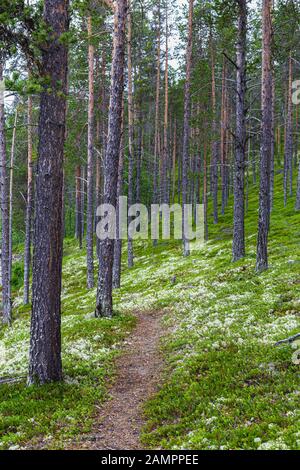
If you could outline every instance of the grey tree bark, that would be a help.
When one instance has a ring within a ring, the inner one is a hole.
[[[113,274],[113,288],[119,288],[121,279],[121,268],[122,246],[122,240],[119,236],[120,221],[119,218],[119,199],[121,195],[122,197],[123,183],[124,155],[124,102],[122,105],[122,114],[121,135],[120,144],[118,173],[117,192],[116,217],[116,237],[114,245],[114,251]]]
[[[18,105],[15,110],[14,125],[13,130],[11,147],[10,164],[10,168],[9,175],[10,173],[9,182],[9,282],[11,285],[12,256],[13,245],[12,236],[13,211],[13,184],[14,168],[15,154],[16,134],[18,114]]]
[[[211,174],[211,187],[213,202],[213,218],[214,224],[218,224],[218,145],[216,131],[217,131],[216,118],[216,90],[215,67],[215,53],[213,41],[212,36],[212,32],[210,31],[211,62],[212,82],[211,81],[212,101],[212,151]]]
[[[157,37],[158,42],[157,47],[157,52],[156,75],[156,86],[155,109],[155,119],[154,142],[154,154],[153,177],[153,203],[156,204],[159,202],[158,186],[159,182],[159,172],[160,150],[160,131],[159,124],[160,110],[159,106],[160,102],[160,54],[161,48],[160,23],[160,0],[158,0],[158,14]],[[157,240],[153,240],[153,246],[157,245]]]
[[[29,303],[29,284],[30,274],[31,252],[31,234],[32,222],[33,188],[33,172],[32,153],[33,147],[32,124],[32,98],[30,95],[28,98],[27,123],[27,136],[28,140],[27,155],[27,194],[26,207],[25,230],[24,258],[24,287],[23,302],[25,305]]]
[[[131,46],[132,36],[132,28],[130,8],[130,0],[128,4],[129,10],[127,17],[127,46],[128,90],[128,159],[128,202],[129,208],[134,202],[134,149],[133,142],[134,138],[133,115],[133,88],[132,65],[132,50]],[[133,243],[132,238],[128,235],[128,242],[127,246],[128,256],[128,267],[132,267],[134,263],[133,258]]]
[[[45,0],[43,18],[49,29],[48,36],[43,44],[41,74],[48,77],[50,83],[42,90],[40,98],[40,110],[38,130],[39,136],[35,202],[33,269],[32,294],[32,308],[30,338],[29,371],[28,384],[37,383],[41,384],[62,380],[61,345],[61,298],[62,240],[62,201],[64,144],[65,136],[67,69],[68,60],[67,47],[59,38],[68,31],[69,20],[68,9],[68,0]]]
[[[110,100],[109,110],[108,133],[105,161],[104,178],[104,193],[103,202],[112,205],[116,208],[118,169],[119,167],[119,155],[121,135],[122,107],[122,102],[124,82],[125,31],[127,11],[127,0],[116,0],[115,4],[114,23],[114,40],[112,60]],[[107,238],[100,241],[99,258],[99,269],[96,308],[95,313],[96,317],[111,317],[113,314],[112,291],[112,279],[114,248],[114,240]]]
[[[236,98],[236,144],[234,170],[234,203],[233,226],[233,242],[232,249],[233,261],[236,261],[245,256],[245,241],[244,224],[245,198],[244,194],[245,190],[245,177],[246,131],[246,125],[245,121],[246,115],[245,99],[246,91],[246,47],[247,25],[247,4],[246,0],[238,0],[238,7],[239,11],[238,16],[238,28],[237,51],[237,81],[236,85],[237,89]]]
[[[270,168],[272,140],[272,78],[271,55],[272,21],[271,16],[272,0],[263,0],[262,23],[263,38],[262,39],[262,133],[260,167],[260,182],[259,205],[259,214],[256,263],[256,270],[259,272],[268,268],[268,237],[269,223],[270,201]]]
[[[185,225],[184,221],[186,216],[186,209],[185,207],[188,202],[188,179],[189,157],[190,122],[191,108],[191,98],[190,94],[191,80],[192,54],[192,45],[193,23],[193,0],[189,0],[188,32],[188,35],[186,51],[186,72],[184,94],[184,113],[183,136],[182,166],[182,227],[183,249],[183,256],[189,256],[190,252],[189,245],[189,241],[185,233]]]
[[[290,52],[289,59],[288,87],[287,94],[287,105],[286,128],[285,148],[284,159],[285,164],[284,167],[284,206],[288,205],[287,204],[287,199],[288,193],[292,196],[293,184],[292,186],[293,178],[293,167],[292,163],[293,159],[293,123],[292,84],[292,77],[293,73],[292,64],[292,57]]]
[[[10,274],[9,240],[9,185],[7,168],[6,155],[5,119],[4,100],[4,92],[1,92],[0,101],[0,171],[0,181],[1,187],[0,196],[2,223],[1,256],[2,288],[3,320],[4,324],[10,324],[12,319],[11,297]],[[0,55],[0,81],[3,81],[3,75],[4,61]]]
[[[94,210],[93,198],[94,192],[93,176],[94,166],[94,47],[91,42],[92,30],[92,21],[90,15],[87,20],[87,29],[89,42],[88,49],[88,61],[89,77],[88,81],[89,85],[88,112],[88,139],[87,162],[87,221],[86,230],[87,252],[87,288],[89,289],[94,287],[94,272],[93,249],[93,240],[94,226],[93,222]]]

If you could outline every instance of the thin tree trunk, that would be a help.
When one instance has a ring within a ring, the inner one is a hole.
[[[271,151],[272,129],[272,80],[271,57],[271,45],[272,29],[271,16],[272,0],[263,0],[262,25],[263,36],[262,43],[262,136],[261,149],[260,172],[259,216],[258,231],[257,247],[256,270],[259,272],[268,268],[268,241],[269,219],[270,197],[270,171]]]
[[[134,197],[133,193],[134,187],[134,154],[133,141],[134,137],[133,118],[133,90],[132,67],[132,52],[131,48],[132,34],[132,29],[130,7],[130,2],[128,3],[129,8],[127,20],[127,50],[128,72],[128,153],[129,151],[128,160],[128,202],[129,208],[134,202]],[[133,243],[132,239],[128,234],[128,267],[132,267],[134,263],[133,258]]]
[[[237,83],[236,106],[236,144],[235,159],[234,182],[234,204],[233,227],[233,243],[232,247],[233,261],[236,261],[245,256],[244,210],[245,212],[244,189],[244,181],[246,142],[246,127],[245,120],[246,114],[245,105],[246,83],[246,46],[247,24],[247,7],[246,0],[239,0],[238,34],[237,51]]]
[[[188,202],[188,179],[189,157],[190,122],[191,108],[191,99],[190,95],[191,79],[192,55],[192,45],[193,23],[193,0],[189,0],[188,32],[188,36],[186,52],[186,73],[184,93],[184,114],[183,137],[182,167],[182,227],[183,249],[183,255],[186,256],[190,255],[189,242],[185,232],[186,228],[186,224],[185,220],[187,216],[186,206]]]
[[[76,238],[78,239],[79,243],[79,248],[82,249],[82,209],[81,204],[82,200],[81,191],[82,184],[81,177],[81,166],[77,164],[76,169],[75,180],[76,188]]]
[[[227,95],[226,97],[227,87],[226,83],[227,75],[227,70],[225,56],[223,60],[222,81],[222,89],[221,112],[221,143],[220,147],[221,161],[221,176],[222,196],[222,200],[221,213],[223,216],[225,212],[226,200],[226,151],[227,145],[226,147],[227,124],[227,111],[226,107],[227,101]]]
[[[210,32],[211,59],[211,66],[212,80],[211,84],[212,96],[212,151],[211,179],[211,186],[213,201],[213,218],[214,224],[218,224],[218,146],[216,132],[216,94],[215,71],[215,54],[212,36],[211,30]]]
[[[158,0],[158,26],[157,37],[158,35],[157,53],[156,87],[155,110],[155,119],[154,142],[154,158],[153,181],[153,203],[156,204],[159,202],[158,187],[159,162],[160,160],[160,138],[159,119],[160,111],[159,107],[160,101],[160,44],[161,40],[160,23],[160,0]],[[153,240],[154,247],[157,243],[157,240]]]
[[[30,341],[29,374],[29,384],[38,383],[42,384],[49,382],[62,380],[60,316],[61,312],[61,299],[62,239],[62,209],[63,165],[65,132],[66,104],[67,67],[68,61],[67,48],[60,37],[67,32],[69,23],[68,12],[68,0],[45,0],[43,18],[49,29],[47,40],[43,42],[42,61],[42,75],[50,78],[46,89],[42,91],[40,99],[39,136],[35,207],[35,225],[33,263],[32,306]]]
[[[208,221],[207,212],[208,212],[207,208],[208,204],[207,195],[207,147],[206,142],[204,139],[203,158],[203,195],[204,215],[204,237],[205,241],[208,241]]]
[[[285,160],[284,183],[284,205],[286,206],[287,202],[288,186],[290,197],[292,194],[293,186],[292,182],[293,178],[293,167],[292,163],[293,157],[293,123],[292,92],[292,56],[290,51],[289,60],[289,74],[287,96],[287,112],[286,127],[285,150]]]
[[[127,0],[116,0],[115,4],[114,25],[114,43],[112,59],[110,99],[107,146],[105,160],[104,204],[112,204],[116,208],[117,188],[121,132],[122,110],[122,103],[124,80],[124,74],[125,36],[127,9]],[[113,313],[112,294],[112,279],[114,248],[114,240],[107,238],[100,241],[99,271],[97,291],[97,299],[95,315],[98,316],[111,317]]]
[[[119,202],[122,195],[123,185],[123,179],[124,157],[124,101],[122,107],[122,112],[121,135],[120,143],[119,164],[118,171],[117,194],[116,217],[116,237],[114,245],[114,251],[113,274],[113,288],[120,288],[121,272],[122,243],[122,238],[119,237],[120,224],[121,222],[119,218],[119,208],[120,210]]]
[[[160,203],[168,203],[167,192],[167,174],[168,152],[168,112],[169,108],[168,91],[168,53],[169,55],[168,46],[168,18],[167,5],[166,8],[166,31],[165,62],[164,89],[165,87],[164,102],[164,116],[163,139],[163,144],[161,164],[160,179]]]
[[[85,206],[86,186],[86,172],[85,165],[81,165],[81,188],[80,192],[81,196],[81,240],[82,238],[83,239],[85,231]],[[82,244],[82,240],[81,241]]]
[[[23,302],[25,305],[29,303],[29,284],[30,274],[31,252],[31,235],[32,215],[33,193],[33,165],[32,160],[33,150],[32,123],[32,98],[30,95],[28,98],[27,125],[28,146],[27,151],[27,195],[26,208],[25,231],[24,259],[24,293]]]
[[[87,28],[89,44],[88,47],[88,67],[89,71],[88,75],[89,87],[88,112],[88,139],[87,162],[87,226],[86,230],[87,250],[87,289],[93,288],[94,284],[94,273],[93,250],[93,237],[94,229],[93,218],[94,214],[93,201],[93,181],[94,161],[93,150],[94,142],[94,47],[91,42],[92,30],[92,22],[90,15],[87,20]]]
[[[270,173],[270,212],[271,212],[273,208],[274,188],[274,183],[275,167],[274,169],[275,161],[275,78],[273,73],[272,76],[272,113],[271,117],[272,121],[272,131],[271,152]],[[270,218],[270,213],[269,215],[269,220]]]
[[[9,255],[9,195],[8,193],[9,189],[6,156],[5,120],[4,99],[4,94],[1,90],[0,103],[0,171],[1,190],[0,194],[1,202],[2,228],[1,255],[2,292],[3,316],[3,322],[6,324],[10,324],[12,319],[11,314],[11,297]],[[3,81],[3,70],[4,66],[1,56],[0,58],[0,81]]]
[[[172,198],[173,204],[175,201],[175,194],[176,174],[176,164],[177,144],[177,135],[176,133],[177,129],[177,125],[176,120],[175,118],[174,124],[173,139],[172,166],[172,177],[173,175],[172,182]]]
[[[12,251],[13,247],[12,238],[12,234],[13,212],[13,181],[14,169],[15,151],[16,135],[16,131],[18,115],[18,107],[16,107],[14,122],[13,132],[12,137],[11,151],[10,162],[10,168],[9,191],[9,283],[11,283],[12,258]]]

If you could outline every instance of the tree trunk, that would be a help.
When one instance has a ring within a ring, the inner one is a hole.
[[[221,120],[221,143],[220,147],[221,161],[221,179],[222,195],[222,199],[221,214],[224,215],[227,201],[226,179],[227,171],[226,153],[227,147],[226,141],[227,131],[227,85],[226,81],[227,77],[227,70],[225,56],[223,60],[222,81],[222,87]]]
[[[29,304],[29,285],[30,273],[31,251],[31,235],[32,215],[33,193],[33,171],[32,156],[33,152],[32,123],[32,98],[30,95],[28,98],[27,125],[28,146],[27,153],[27,195],[26,208],[25,231],[24,259],[24,294],[23,301],[24,305]]]
[[[272,131],[271,152],[270,173],[270,212],[271,214],[273,208],[274,188],[275,165],[275,78],[273,73],[272,75],[272,113],[271,117],[272,121]],[[270,213],[269,215],[269,220],[270,218]]]
[[[121,272],[122,243],[122,240],[119,236],[120,223],[119,214],[119,199],[121,195],[122,197],[123,181],[124,153],[124,102],[122,105],[122,112],[121,135],[120,143],[119,164],[118,171],[117,194],[116,217],[116,237],[114,245],[114,251],[113,274],[113,288],[120,288]]]
[[[13,131],[11,147],[10,166],[9,192],[9,283],[11,283],[12,258],[12,252],[13,246],[12,239],[12,234],[13,212],[13,181],[14,167],[15,151],[16,135],[16,131],[18,115],[18,107],[16,107],[15,114]]]
[[[81,179],[81,166],[77,164],[76,168],[76,172],[75,176],[76,180],[75,182],[76,186],[76,238],[78,239],[79,243],[79,248],[82,249],[82,211],[81,204],[82,200],[81,193],[81,188],[82,184]]]
[[[34,247],[33,260],[32,306],[30,341],[29,378],[29,384],[38,383],[42,384],[62,379],[60,315],[61,317],[61,299],[62,239],[62,204],[64,144],[65,136],[67,65],[68,59],[66,46],[59,38],[68,31],[69,18],[68,13],[68,0],[45,0],[43,18],[50,31],[46,40],[43,44],[41,72],[43,77],[48,77],[49,81],[46,88],[42,91],[40,99],[39,131],[39,141],[36,186]]]
[[[168,153],[168,112],[169,108],[168,91],[168,53],[169,55],[168,46],[168,18],[167,5],[166,8],[166,29],[165,33],[166,37],[165,56],[165,64],[164,85],[165,89],[164,100],[164,116],[163,139],[163,143],[161,164],[160,179],[160,203],[168,203],[167,190],[167,175]]]
[[[216,132],[216,94],[215,71],[215,54],[212,36],[211,30],[210,32],[211,59],[212,83],[211,82],[212,97],[212,154],[211,177],[211,186],[213,201],[213,218],[214,224],[218,224],[218,146]]]
[[[184,93],[184,112],[183,135],[182,169],[182,223],[183,253],[184,257],[190,255],[189,242],[185,232],[186,205],[188,202],[188,179],[189,157],[190,122],[191,108],[191,99],[190,95],[191,79],[192,55],[192,45],[193,23],[193,0],[189,0],[188,32],[188,38],[186,52],[186,73]]]
[[[130,1],[129,3],[129,8],[127,20],[127,50],[128,72],[128,153],[129,151],[128,160],[128,202],[129,208],[134,202],[134,197],[133,193],[134,189],[134,154],[133,141],[134,137],[133,118],[133,90],[132,67],[132,52],[131,48],[132,34],[132,29],[130,7]],[[132,239],[128,234],[128,267],[132,267],[134,263],[133,258],[133,243]]]
[[[5,122],[4,97],[4,92],[1,92],[0,101],[0,161],[1,169],[0,173],[1,191],[0,195],[1,201],[2,229],[1,256],[2,289],[3,319],[4,324],[11,324],[11,297],[10,274],[9,240],[9,189],[7,169],[6,156]],[[3,70],[4,66],[1,56],[0,58],[0,81],[3,81]]]
[[[208,213],[207,207],[208,203],[207,192],[207,148],[206,141],[204,141],[203,158],[203,195],[204,215],[204,237],[205,241],[208,241],[208,222],[207,211]]]
[[[158,163],[160,160],[160,130],[159,125],[160,107],[159,109],[160,101],[160,45],[161,39],[160,34],[160,0],[158,0],[158,25],[157,29],[158,42],[157,46],[156,83],[155,111],[155,119],[154,142],[154,152],[153,185],[153,203],[156,204],[159,202],[158,187],[158,181],[159,167]],[[157,240],[153,240],[153,244],[156,245],[157,244]]]
[[[106,151],[105,162],[104,203],[113,205],[116,208],[117,188],[121,132],[122,110],[122,101],[124,81],[125,30],[127,11],[127,0],[116,0],[115,4],[114,25],[114,43],[112,60],[111,79],[108,131],[107,147]],[[111,317],[113,313],[112,294],[112,277],[114,246],[114,240],[107,238],[100,241],[99,271],[97,291],[97,301],[95,315],[98,317],[102,316]]]
[[[232,250],[234,262],[245,256],[244,212],[245,208],[244,193],[244,179],[245,163],[246,141],[246,126],[245,122],[246,112],[245,105],[246,83],[246,46],[247,24],[247,7],[246,0],[239,0],[238,32],[237,53],[237,83],[236,106],[236,145],[235,158],[234,181],[234,204],[233,227],[233,243]]]
[[[94,160],[93,156],[94,150],[93,148],[94,144],[94,47],[91,42],[92,30],[92,23],[91,16],[89,16],[87,22],[87,29],[89,42],[88,49],[88,70],[89,68],[88,77],[89,87],[88,110],[88,138],[87,161],[87,225],[86,229],[87,251],[87,289],[93,288],[94,284],[94,274],[93,251],[93,234],[94,230],[93,219],[94,212],[93,203],[93,182]]]
[[[256,264],[256,270],[259,272],[268,268],[268,239],[269,219],[270,197],[270,169],[271,151],[272,129],[272,84],[271,53],[272,23],[271,16],[272,0],[263,0],[262,25],[263,36],[262,41],[262,137],[261,148],[260,171],[259,215]]]
[[[292,182],[293,178],[293,167],[292,163],[293,157],[293,119],[292,96],[292,56],[290,51],[289,60],[289,74],[287,96],[287,109],[286,128],[285,149],[285,153],[284,157],[285,161],[284,172],[284,206],[287,206],[287,202],[288,186],[290,197],[292,194],[293,186]]]
[[[176,164],[177,144],[177,137],[176,130],[177,132],[176,118],[174,122],[173,139],[173,143],[172,162],[172,200],[174,204],[175,202],[175,192],[176,186],[175,188],[176,182]]]

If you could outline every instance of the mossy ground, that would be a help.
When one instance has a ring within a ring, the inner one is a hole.
[[[85,255],[75,247],[74,241],[66,241],[65,246],[63,290],[63,320],[62,325],[64,369],[66,380],[65,384],[42,387],[25,387],[25,382],[0,386],[0,445],[4,448],[36,441],[43,437],[45,445],[52,448],[62,447],[65,440],[90,428],[95,405],[104,399],[109,378],[113,375],[113,360],[118,352],[118,346],[134,325],[133,310],[166,309],[165,321],[173,328],[162,345],[167,366],[159,392],[145,407],[148,422],[143,435],[144,445],[163,448],[212,449],[300,449],[299,408],[299,366],[292,362],[292,346],[274,347],[275,341],[299,332],[300,326],[300,214],[294,212],[294,200],[290,200],[287,208],[283,210],[282,191],[282,175],[276,175],[275,199],[272,216],[269,249],[270,269],[260,275],[255,272],[258,187],[250,185],[249,204],[246,219],[247,256],[236,264],[231,263],[232,198],[218,225],[209,227],[210,241],[200,249],[193,250],[190,257],[182,258],[181,243],[161,241],[156,248],[150,242],[140,241],[135,242],[135,266],[129,270],[124,265],[121,289],[115,291],[115,306],[117,314],[113,320],[93,319],[92,314],[95,303],[95,290],[87,291],[85,287]],[[28,309],[20,306],[20,298],[16,297],[14,310],[16,319],[11,329],[1,328],[0,349],[5,358],[0,364],[0,375],[26,375],[29,327]]]

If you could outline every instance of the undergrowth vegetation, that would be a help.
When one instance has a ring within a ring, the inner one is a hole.
[[[5,449],[39,445],[50,448],[63,447],[68,440],[90,429],[96,404],[105,400],[108,383],[114,374],[114,361],[122,343],[135,324],[134,310],[165,309],[164,321],[169,327],[162,344],[166,365],[159,392],[145,405],[147,424],[142,435],[146,447],[170,449],[300,449],[299,408],[299,365],[295,364],[297,355],[290,345],[275,347],[275,342],[300,331],[300,215],[294,211],[292,200],[284,211],[281,192],[276,190],[272,215],[269,247],[270,269],[259,275],[255,272],[257,217],[257,187],[251,185],[246,220],[247,256],[236,264],[231,263],[232,207],[229,207],[217,226],[209,226],[210,241],[200,249],[192,250],[190,258],[183,258],[180,242],[161,241],[155,248],[151,242],[139,241],[135,243],[135,266],[130,270],[125,267],[126,255],[123,260],[122,288],[115,290],[116,315],[113,320],[94,319],[95,290],[86,290],[85,254],[76,247],[73,240],[66,240],[64,250],[62,312],[63,359],[65,382],[41,387],[26,387],[26,380],[29,332],[29,308],[22,306],[22,288],[16,291],[14,301],[14,321],[11,328],[0,327],[0,376],[24,377],[21,381],[0,386],[0,446]],[[281,187],[281,175],[276,184]]]

